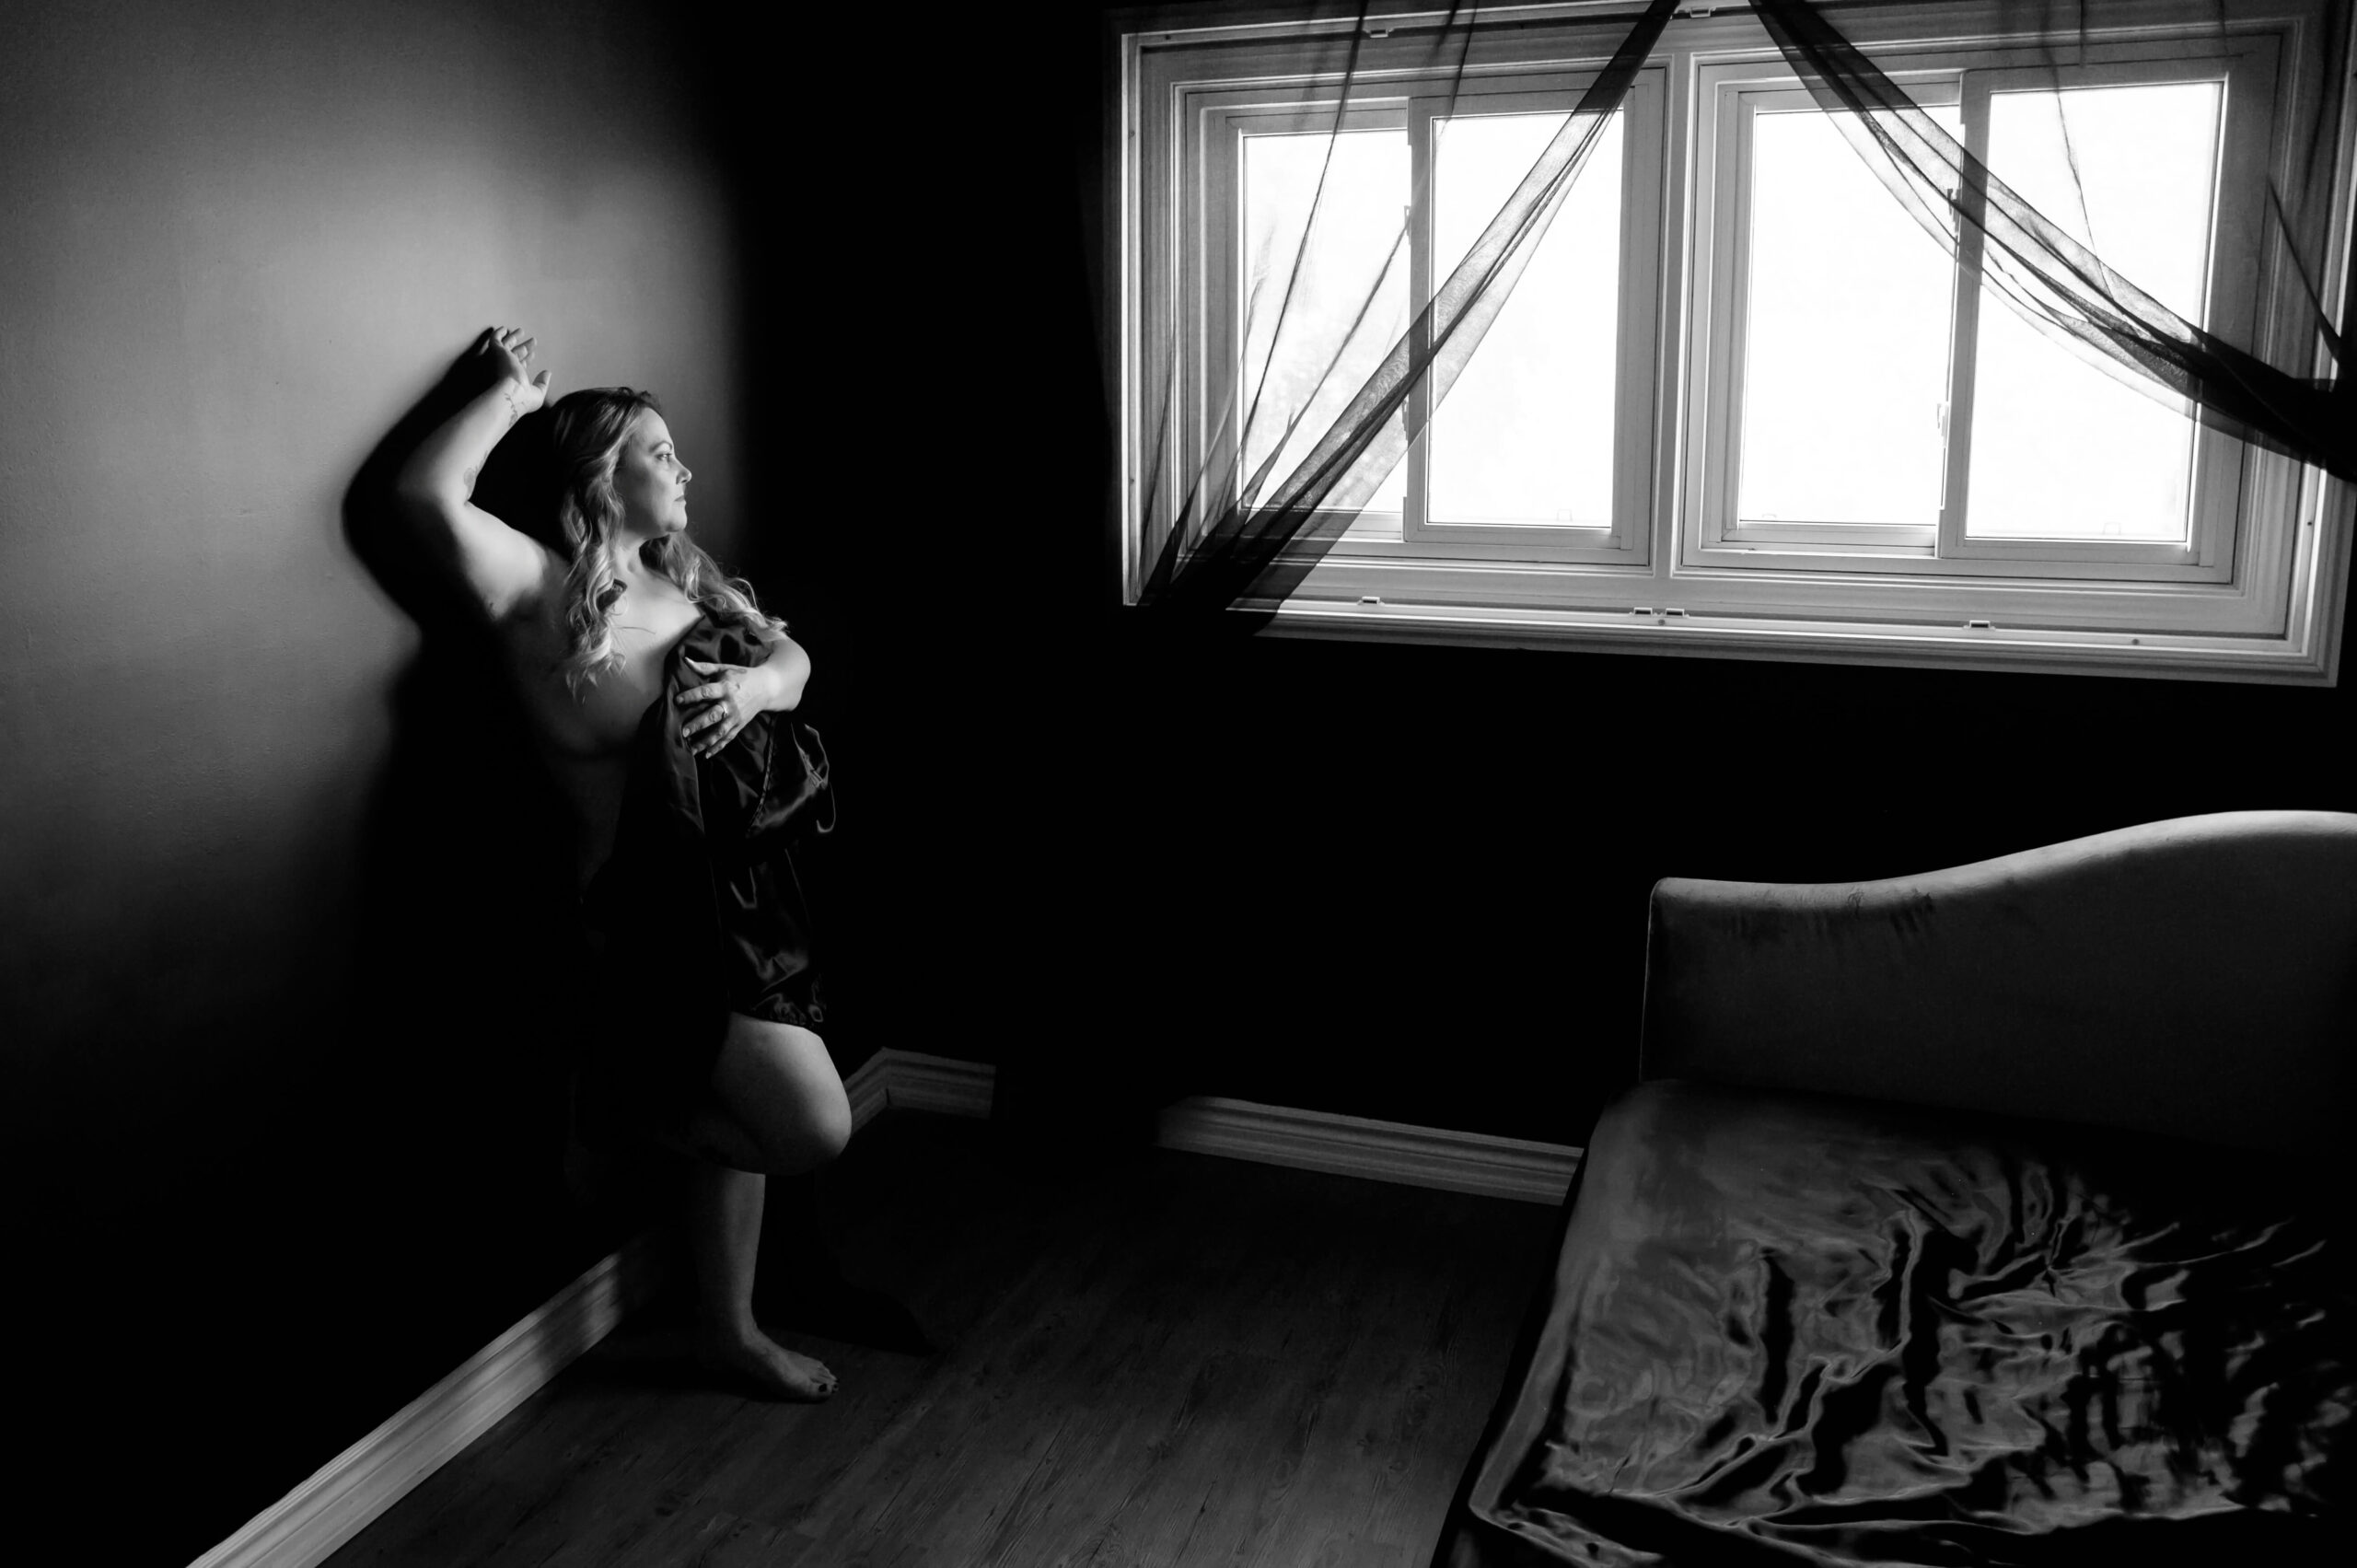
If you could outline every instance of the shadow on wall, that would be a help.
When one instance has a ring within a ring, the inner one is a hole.
[[[564,986],[551,977],[565,883],[547,847],[556,822],[490,656],[386,533],[368,496],[427,408],[378,442],[403,402],[450,395],[432,364],[495,317],[530,324],[564,386],[623,380],[661,389],[695,455],[717,553],[742,542],[744,324],[737,179],[705,114],[698,16],[623,0],[364,0],[331,9],[276,0],[17,7],[0,73],[0,1099],[21,1289],[36,1365],[13,1396],[18,1424],[43,1436],[19,1482],[52,1518],[107,1518],[113,1557],[185,1562],[274,1500],[578,1272],[594,1242],[564,1183]],[[111,1502],[125,1449],[151,1455],[135,1518]]]
[[[598,988],[618,980],[585,971],[575,935],[569,807],[547,775],[496,641],[393,500],[393,480],[420,442],[483,389],[488,371],[472,352],[463,353],[365,460],[343,498],[343,529],[356,557],[422,633],[417,656],[392,687],[392,742],[364,826],[354,993],[377,1001],[370,1021],[374,1047],[401,1066],[393,1093],[471,1102],[485,1136],[471,1155],[498,1161],[496,1191],[552,1191],[558,1172],[587,1232],[610,1240],[648,1219],[663,1167],[652,1156],[600,1149],[606,1168],[592,1170],[572,1123],[576,1047],[593,1025]],[[546,412],[521,421],[494,449],[476,487],[476,503],[510,525],[558,549],[551,477],[534,468]]]

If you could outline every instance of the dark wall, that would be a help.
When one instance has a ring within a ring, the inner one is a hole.
[[[1040,1105],[1042,1142],[1086,1138],[1103,1106],[1200,1092],[1530,1137],[1577,1141],[1600,1096],[1632,1072],[1647,889],[1663,875],[1825,881],[1918,872],[2170,815],[2252,807],[2357,808],[2336,744],[2357,711],[2345,690],[1291,641],[1157,645],[1109,607],[1106,405],[1099,349],[1103,203],[1097,10],[1080,6],[1002,20],[909,87],[938,97],[966,72],[1032,84],[1005,139],[944,143],[915,130],[892,147],[898,168],[954,170],[912,208],[893,180],[849,206],[880,238],[881,292],[937,302],[870,389],[881,401],[914,364],[932,373],[911,438],[944,504],[929,520],[836,536],[827,575],[884,633],[865,652],[875,813],[894,849],[890,919],[907,941],[867,946],[900,970],[880,1005],[893,1042],[1004,1063],[1001,1094]]]
[[[75,1486],[137,1484],[141,1506],[110,1513],[113,1561],[183,1562],[231,1530],[540,1301],[604,1240],[563,1187],[563,1085],[547,1020],[544,811],[468,651],[443,639],[346,517],[347,491],[373,447],[487,322],[528,324],[560,388],[621,381],[659,389],[697,479],[699,528],[728,555],[753,490],[731,159],[714,157],[679,8],[615,4],[129,4],[12,7],[0,77],[0,1072],[13,1228],[11,1285],[46,1371],[11,1402],[58,1471],[46,1505],[71,1515]]]

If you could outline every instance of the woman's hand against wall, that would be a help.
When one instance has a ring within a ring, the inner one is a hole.
[[[520,327],[489,327],[478,343],[478,353],[488,361],[496,377],[495,387],[506,399],[515,419],[541,408],[549,395],[551,373],[544,368],[534,375],[528,366],[536,341],[525,336]]]

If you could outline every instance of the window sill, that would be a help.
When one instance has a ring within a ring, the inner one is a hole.
[[[2326,636],[2239,637],[1788,619],[1697,614],[1659,607],[1641,612],[1333,600],[1297,596],[1275,608],[1268,634],[1346,640],[1475,645],[1884,666],[2109,675],[2322,686],[2335,685],[2336,649]]]

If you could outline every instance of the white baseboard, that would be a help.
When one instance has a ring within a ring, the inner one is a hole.
[[[992,1109],[995,1069],[990,1064],[897,1051],[886,1051],[879,1055],[889,1058],[889,1104],[895,1108],[974,1117],[988,1117]]]
[[[648,1232],[610,1255],[416,1400],[192,1564],[191,1568],[313,1568],[598,1342],[653,1293],[659,1281],[656,1238]],[[1561,1201],[1580,1152],[1572,1147],[1210,1098],[1183,1101],[1163,1112],[1159,1142],[1164,1147],[1401,1183],[1545,1202]],[[987,1064],[886,1049],[843,1080],[856,1128],[889,1107],[977,1117],[991,1113],[995,1069]]]
[[[895,1052],[882,1050],[842,1080],[850,1105],[854,1130],[867,1124],[889,1104],[890,1080]]]
[[[1158,1141],[1163,1147],[1350,1176],[1549,1204],[1562,1202],[1581,1153],[1577,1147],[1207,1097],[1180,1101],[1163,1111]]]
[[[1387,1181],[1550,1204],[1562,1202],[1580,1154],[1578,1147],[1205,1097],[1179,1102],[1162,1112],[1157,1142],[1163,1147]],[[868,1091],[894,1108],[979,1117],[991,1113],[995,1069],[990,1064],[889,1050],[879,1052],[854,1078],[874,1071],[879,1086]],[[855,1124],[866,1121],[854,1098]]]
[[[659,1282],[657,1241],[650,1231],[604,1259],[438,1384],[192,1564],[192,1568],[314,1568],[603,1338],[628,1314],[650,1297]],[[988,1066],[886,1050],[843,1080],[855,1128],[872,1121],[890,1104],[980,1117],[989,1113],[993,1073]]]
[[[359,1440],[268,1510],[197,1560],[192,1568],[314,1568],[595,1344],[652,1295],[659,1275],[651,1237],[642,1237],[604,1259],[378,1428]]]

